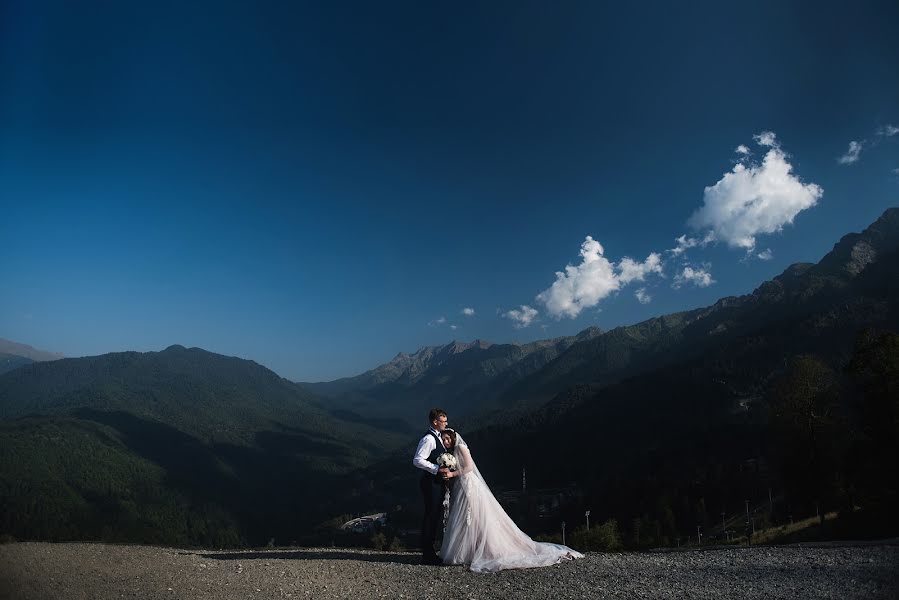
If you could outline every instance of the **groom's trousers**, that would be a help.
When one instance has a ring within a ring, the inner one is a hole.
[[[424,515],[421,527],[421,545],[424,558],[432,558],[436,556],[434,545],[438,528],[442,522],[443,510],[443,501],[445,492],[443,481],[437,477],[425,474],[420,481],[420,488],[424,504]]]

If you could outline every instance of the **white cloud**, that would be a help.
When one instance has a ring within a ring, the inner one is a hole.
[[[851,141],[850,140],[847,152],[842,156],[837,159],[839,164],[843,164],[845,165],[852,164],[858,161],[863,147],[863,142]]]
[[[467,307],[462,309],[461,314],[462,314],[466,316],[474,316],[476,311],[472,308]]]
[[[841,156],[837,158],[837,162],[842,165],[850,165],[859,161],[862,150],[873,148],[879,145],[883,138],[888,138],[899,134],[899,127],[890,124],[886,124],[877,128],[873,139],[863,139],[859,141],[850,141],[847,151]]]
[[[668,251],[677,256],[683,253],[688,249],[696,246],[699,244],[699,240],[695,238],[689,238],[684,234],[677,238],[676,237],[677,247]]]
[[[715,236],[714,231],[708,231],[704,238],[701,239],[688,237],[684,234],[674,240],[677,242],[677,247],[665,251],[675,256],[678,256],[684,253],[688,249],[699,246],[700,247],[704,247],[715,240]]]
[[[753,138],[759,145],[772,148],[779,148],[779,143],[776,138],[775,132],[765,131],[753,136]]]
[[[773,253],[770,248],[765,250],[757,254],[757,257],[762,260],[771,260],[773,257]]]
[[[526,305],[521,305],[520,309],[514,309],[504,312],[502,316],[511,320],[514,322],[516,328],[524,328],[529,326],[536,318],[538,314],[538,310]]]
[[[535,299],[545,305],[550,315],[557,318],[564,316],[574,318],[585,308],[595,306],[599,301],[618,289],[620,285],[612,264],[603,256],[604,250],[600,243],[587,236],[581,247],[580,254],[582,261],[578,266],[567,265],[564,272],[556,272],[556,280],[551,287],[539,293]]]
[[[617,266],[619,272],[618,279],[621,285],[625,285],[634,281],[643,281],[647,274],[654,273],[662,274],[661,255],[653,252],[646,259],[643,263],[639,263],[628,257],[624,257]]]
[[[433,327],[445,324],[446,322],[446,318],[444,317],[440,317],[434,320],[433,320],[428,323],[428,326]]]
[[[614,264],[605,257],[602,245],[588,235],[580,247],[581,262],[578,266],[567,265],[564,272],[556,272],[556,280],[551,287],[538,294],[536,300],[545,305],[547,312],[553,317],[559,319],[563,317],[575,318],[585,309],[594,307],[602,300],[629,283],[645,280],[646,276],[652,273],[663,274],[661,254],[653,252],[641,263],[625,256],[619,263]]]
[[[450,325],[450,329],[452,330],[456,330],[457,328],[457,326],[455,325]]]
[[[792,173],[792,166],[788,161],[788,155],[781,149],[774,133],[764,132],[753,137],[759,144],[769,148],[760,164],[743,161],[737,164],[714,185],[705,188],[703,206],[694,212],[687,223],[698,230],[710,229],[715,238],[724,241],[730,246],[753,251],[757,235],[778,232],[787,224],[791,224],[798,213],[815,205],[823,193],[822,188],[814,183],[805,184]]]
[[[735,152],[740,153],[738,154],[746,155],[750,154],[750,150],[746,145],[740,144],[735,150]]]
[[[652,299],[650,295],[646,292],[646,288],[640,288],[635,291],[635,296],[641,304],[646,304],[650,303]]]
[[[691,283],[699,287],[708,287],[715,282],[710,273],[704,268],[693,269],[692,267],[686,266],[681,273],[675,276],[672,287],[678,288],[686,284]]]

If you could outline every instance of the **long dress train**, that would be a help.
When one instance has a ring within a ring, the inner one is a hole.
[[[519,529],[497,501],[477,469],[466,443],[458,436],[454,453],[458,462],[458,475],[452,488],[449,515],[440,554],[444,564],[462,564],[477,572],[492,572],[506,569],[540,567],[557,563],[564,559],[583,558],[582,554],[562,545],[534,541]]]

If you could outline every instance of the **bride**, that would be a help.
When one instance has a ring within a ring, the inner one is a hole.
[[[452,487],[450,508],[440,554],[444,564],[465,564],[474,572],[492,572],[504,569],[538,567],[555,564],[564,559],[582,558],[584,555],[562,545],[536,542],[520,530],[506,513],[495,498],[477,469],[467,445],[453,429],[446,429],[441,433],[443,443],[446,449],[453,452],[458,462],[457,470],[448,473],[446,478],[459,478]]]

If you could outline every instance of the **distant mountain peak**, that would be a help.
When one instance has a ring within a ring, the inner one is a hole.
[[[887,253],[899,248],[899,208],[894,207],[888,209],[873,223],[860,233],[851,233],[843,236],[813,269],[816,274],[843,277],[855,277],[882,254]]]
[[[879,226],[885,226],[890,228],[895,232],[899,231],[899,207],[890,207],[884,211],[884,212],[870,227]]]
[[[461,353],[473,349],[486,349],[493,345],[491,342],[478,339],[476,339],[469,343],[454,340],[445,346],[440,349],[453,354]]]
[[[603,330],[596,326],[591,326],[579,332],[575,337],[579,340],[583,340],[590,339],[597,336],[602,334]]]
[[[24,357],[36,362],[43,362],[56,360],[66,358],[63,354],[44,351],[35,348],[29,345],[0,338],[0,353]]]

